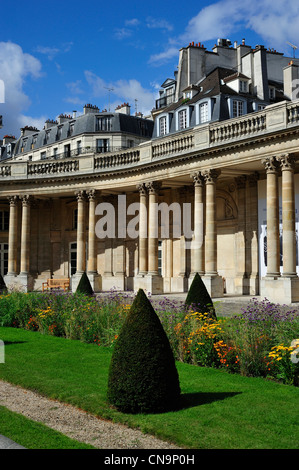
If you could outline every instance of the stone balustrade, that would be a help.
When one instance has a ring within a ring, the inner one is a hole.
[[[89,156],[79,155],[74,158],[67,158],[55,160],[35,161],[7,161],[0,166],[0,179],[29,179],[45,175],[54,177],[58,175],[75,174],[82,174],[86,172],[98,172],[147,164],[170,157],[175,157],[190,153],[198,152],[216,148],[225,145],[230,145],[269,134],[287,130],[289,128],[293,129],[299,125],[299,100],[290,102],[284,101],[267,107],[263,110],[240,117],[220,122],[210,123],[191,129],[143,143],[138,147],[106,153],[99,154],[90,150]]]

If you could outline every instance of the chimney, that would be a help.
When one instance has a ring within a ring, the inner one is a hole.
[[[84,111],[84,115],[93,113],[97,113],[99,112],[99,108],[96,106],[90,104],[86,104],[83,109]]]
[[[299,98],[299,68],[297,64],[296,66],[292,60],[288,65],[288,66],[283,69],[284,95],[291,100],[294,100]]]
[[[5,135],[3,138],[3,144],[4,146],[16,140],[15,136],[9,135]]]
[[[266,56],[267,52],[264,46],[258,45],[253,52],[254,66],[254,90],[258,98],[262,100],[269,101],[268,75],[267,70],[267,60]]]
[[[130,103],[123,103],[123,104],[118,106],[115,110],[116,113],[119,113],[129,115],[131,114],[130,108],[131,108],[129,104]]]
[[[44,129],[48,129],[58,124],[58,122],[53,120],[48,119],[45,123]]]
[[[23,128],[21,128],[21,135],[22,137],[34,134],[40,131],[36,128],[31,126],[26,126]]]

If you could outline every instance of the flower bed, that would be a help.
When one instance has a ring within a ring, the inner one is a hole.
[[[274,304],[266,300],[259,302],[255,299],[250,302],[242,314],[229,318],[212,319],[209,315],[183,309],[181,304],[164,299],[155,308],[168,337],[176,359],[180,361],[202,366],[221,368],[231,372],[249,376],[273,378],[287,384],[299,385],[299,365],[296,351],[299,346],[294,340],[299,339],[299,310],[289,310],[284,306]],[[0,326],[12,326],[104,346],[111,347],[117,338],[132,300],[124,295],[113,293],[107,296],[90,297],[82,294],[60,293],[13,293],[0,296]]]

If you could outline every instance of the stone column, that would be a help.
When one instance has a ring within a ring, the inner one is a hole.
[[[237,272],[235,278],[235,293],[241,295],[248,294],[248,276],[246,270],[246,251],[247,247],[246,242],[246,222],[248,215],[246,212],[246,187],[247,177],[244,175],[235,178],[235,182],[237,187],[238,193],[238,231],[236,235],[236,245],[237,251],[236,262]]]
[[[211,169],[204,172],[203,175],[205,181],[206,191],[206,209],[205,228],[206,226],[205,235],[205,275],[203,280],[211,297],[219,297],[223,296],[224,287],[222,278],[218,275],[217,268],[217,234],[216,211],[216,182],[220,173],[219,171]]]
[[[208,170],[203,175],[205,180],[206,188],[206,225],[205,248],[205,258],[206,274],[214,276],[217,275],[217,237],[216,214],[216,183],[219,173],[215,170]]]
[[[96,242],[95,225],[95,221],[96,199],[96,190],[92,190],[87,193],[89,204],[89,214],[88,237],[88,274],[97,274],[97,258],[95,242]]]
[[[148,241],[148,274],[156,276],[158,275],[158,214],[156,209],[156,205],[158,202],[158,192],[160,185],[156,182],[147,183],[147,187],[149,192],[149,218]]]
[[[139,191],[140,197],[139,223],[139,275],[143,276],[147,274],[148,264],[148,246],[147,227],[148,223],[147,216],[147,191],[146,187],[144,183],[141,184],[136,187]]]
[[[200,172],[197,172],[190,176],[193,178],[194,186],[194,227],[193,248],[192,252],[193,256],[193,274],[199,273],[202,276],[205,270],[204,267],[204,209],[203,194],[204,180]]]
[[[280,276],[280,255],[279,232],[279,204],[278,181],[278,163],[275,157],[270,157],[262,161],[266,169],[267,181],[267,277],[275,277]]]
[[[283,233],[283,276],[290,277],[297,277],[296,268],[296,240],[295,217],[295,200],[294,177],[295,160],[293,156],[287,154],[279,157],[282,174],[282,211]]]
[[[21,251],[20,274],[22,275],[28,275],[30,267],[30,207],[31,201],[29,195],[22,196],[22,215],[21,238]]]
[[[88,270],[87,274],[90,281],[92,287],[95,292],[101,290],[101,278],[97,271],[97,239],[95,231],[95,222],[96,200],[97,194],[95,190],[89,190],[87,194],[89,202],[89,213],[88,236]]]
[[[17,215],[18,197],[16,196],[8,197],[10,206],[9,230],[9,234],[8,263],[8,276],[16,276],[17,272]]]
[[[77,233],[77,274],[82,275],[85,270],[85,259],[86,255],[85,248],[85,198],[84,191],[78,191],[76,194],[78,205],[78,210]]]

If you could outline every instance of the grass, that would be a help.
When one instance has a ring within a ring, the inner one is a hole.
[[[0,405],[0,434],[4,435],[8,438],[18,443],[27,449],[41,449],[45,450],[54,449],[73,449],[94,449],[94,447],[71,439],[66,436],[43,425],[43,424],[32,421],[17,413],[12,412]]]
[[[199,367],[181,363],[177,363],[182,392],[182,407],[178,411],[160,414],[144,415],[135,415],[123,414],[108,406],[106,401],[108,370],[112,349],[51,336],[44,336],[39,333],[10,328],[0,328],[0,337],[5,343],[5,364],[0,364],[0,379],[36,391],[44,395],[76,406],[94,414],[114,421],[123,423],[190,449],[299,449],[298,406],[299,390],[295,387],[273,382],[260,378],[245,377],[220,370]]]

